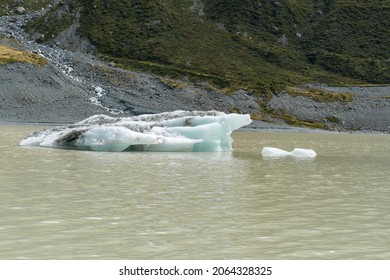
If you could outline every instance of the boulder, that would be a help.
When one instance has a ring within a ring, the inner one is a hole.
[[[25,8],[20,6],[21,7],[17,7],[15,10],[16,13],[20,15],[26,14],[27,12]]]

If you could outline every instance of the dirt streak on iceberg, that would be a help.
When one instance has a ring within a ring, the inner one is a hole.
[[[34,132],[20,142],[21,146],[35,146],[83,150],[119,152],[124,151],[159,151],[204,152],[228,151],[232,149],[232,140],[231,135],[232,131],[251,123],[250,115],[231,114],[215,111],[176,111],[158,114],[149,114],[132,117],[117,118],[104,115],[96,115],[75,124],[57,127],[50,130],[43,130]]]

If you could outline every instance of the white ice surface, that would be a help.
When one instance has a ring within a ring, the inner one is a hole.
[[[314,150],[310,149],[296,148],[290,152],[282,149],[271,147],[264,147],[262,150],[262,156],[265,157],[283,157],[290,156],[300,158],[313,158],[317,156],[317,154]]]
[[[231,135],[232,131],[250,123],[250,115],[226,114],[222,112],[212,111],[205,112],[201,111],[188,112],[184,111],[176,111],[166,113],[145,115],[123,118],[116,118],[103,115],[96,115],[72,125],[57,127],[51,130],[42,130],[33,133],[19,143],[23,146],[35,146],[100,151],[111,151],[115,152],[124,151],[209,151],[227,151],[232,149],[232,140]]]

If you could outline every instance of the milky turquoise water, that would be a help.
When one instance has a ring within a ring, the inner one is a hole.
[[[0,125],[0,259],[390,259],[390,135],[264,132],[234,132],[234,151],[221,153],[100,153],[17,146],[19,141],[32,131],[41,127],[22,125]],[[319,156],[311,160],[262,158],[261,150],[265,145],[290,150],[297,147],[314,149]]]

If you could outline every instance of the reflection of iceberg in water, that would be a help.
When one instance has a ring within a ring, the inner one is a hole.
[[[262,156],[265,157],[282,157],[291,156],[301,158],[313,158],[317,155],[315,151],[311,149],[296,148],[292,151],[290,152],[277,148],[269,147],[264,147],[262,150]]]
[[[101,115],[97,115],[72,125],[57,127],[51,130],[42,130],[33,133],[21,141],[20,145],[27,146],[36,146],[101,151],[225,151],[232,150],[232,143],[231,132],[251,122],[249,115],[230,114],[214,111],[203,112],[199,111],[189,112],[179,111],[165,113],[142,115],[133,117],[117,118]]]

